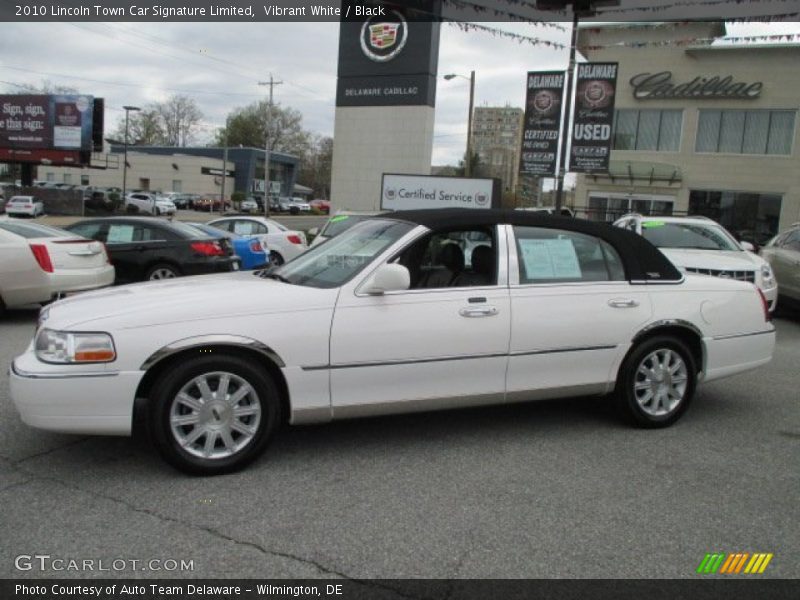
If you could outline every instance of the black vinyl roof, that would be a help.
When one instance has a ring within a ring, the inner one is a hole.
[[[600,238],[612,245],[618,252],[624,264],[628,279],[635,281],[653,281],[674,282],[683,280],[682,274],[664,255],[660,250],[638,234],[607,224],[576,218],[547,215],[530,211],[501,209],[453,209],[437,209],[398,211],[382,214],[375,217],[395,219],[421,225],[433,230],[452,228],[490,226],[505,224],[516,226],[558,229],[576,232]]]

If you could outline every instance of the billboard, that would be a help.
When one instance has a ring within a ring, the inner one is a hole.
[[[336,106],[360,106],[435,105],[436,79],[439,42],[439,23],[429,17],[436,14],[441,5],[434,0],[412,0],[401,5],[397,3],[381,6],[379,14],[357,18],[343,19],[340,24],[338,75]],[[359,11],[349,11],[355,15]]]
[[[563,71],[549,71],[545,72],[528,72],[527,79],[526,104],[520,156],[520,173],[524,175],[547,176],[555,175],[558,150],[565,75]]]
[[[0,161],[33,162],[44,162],[51,164],[78,165],[86,162],[95,145],[93,136],[96,120],[94,113],[95,98],[85,95],[44,95],[18,94],[14,95],[0,95]]]
[[[463,208],[480,209],[500,207],[500,180],[472,178],[393,174],[384,174],[382,179],[381,202],[381,210],[404,210],[442,208]]]
[[[587,173],[608,171],[611,148],[618,63],[585,63],[578,66],[570,156],[569,171]]]

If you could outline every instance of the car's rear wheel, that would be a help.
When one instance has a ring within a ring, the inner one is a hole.
[[[153,404],[150,413],[150,425],[154,440],[161,455],[174,467],[191,474],[212,475],[235,471],[253,460],[263,451],[280,421],[280,403],[277,388],[268,374],[246,359],[229,355],[208,355],[179,365],[166,371],[154,385]]]
[[[693,397],[696,388],[697,370],[692,353],[681,340],[671,336],[658,336],[646,340],[637,345],[628,356],[621,367],[616,386],[616,397],[620,408],[624,415],[637,426],[647,428],[666,427],[677,421],[687,409]]]
[[[270,264],[274,266],[279,266],[285,263],[285,261],[281,254],[276,251],[270,251]]]
[[[161,263],[163,264],[157,264],[149,269],[145,277],[146,280],[159,280],[179,277],[181,273],[178,268],[172,265]]]

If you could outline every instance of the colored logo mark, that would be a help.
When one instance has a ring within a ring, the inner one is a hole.
[[[774,555],[773,553],[751,553],[742,552],[738,553],[707,553],[697,568],[696,573],[701,574],[760,574],[764,572]]]

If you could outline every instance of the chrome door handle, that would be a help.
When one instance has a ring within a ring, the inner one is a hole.
[[[608,301],[608,305],[615,308],[631,308],[636,307],[640,304],[638,301],[631,299],[613,299]]]
[[[497,309],[498,308],[486,306],[484,307],[466,307],[459,310],[459,314],[464,317],[470,318],[479,317],[484,317],[493,316],[499,313]]]

